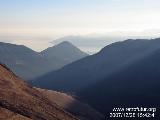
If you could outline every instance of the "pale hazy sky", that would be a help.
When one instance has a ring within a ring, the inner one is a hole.
[[[69,35],[76,35],[99,34],[112,33],[113,36],[116,31],[127,32],[128,35],[135,34],[144,36],[149,35],[156,34],[160,32],[160,0],[0,0],[0,36],[6,37],[15,36],[27,36],[49,38],[56,38]],[[48,41],[50,41],[50,39],[43,40],[33,39],[33,43],[37,43],[41,41],[44,44],[48,45]],[[25,44],[31,44],[27,40],[20,41]],[[41,49],[45,46],[36,49]],[[34,45],[31,46],[34,48]]]

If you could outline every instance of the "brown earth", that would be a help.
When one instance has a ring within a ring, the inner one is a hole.
[[[7,68],[3,65],[0,64],[0,120],[28,120],[32,119],[37,120],[78,120],[78,119],[69,113],[64,110],[51,100],[49,99],[43,94],[38,90],[28,85],[19,78]]]
[[[53,101],[59,106],[65,110],[72,114],[78,118],[82,120],[104,120],[104,116],[100,113],[87,104],[81,102],[77,100],[73,97],[72,96],[65,93],[63,93],[55,91],[43,89],[38,88],[34,88],[40,91],[43,95],[47,96],[47,98],[51,100],[52,101]]]

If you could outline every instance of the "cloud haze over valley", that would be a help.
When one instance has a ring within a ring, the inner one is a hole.
[[[160,36],[160,19],[159,15],[160,7],[159,9],[160,1],[158,0],[147,1],[145,0],[136,0],[132,1],[128,0],[88,0],[84,1],[78,0],[63,0],[59,1],[53,0],[38,1],[26,0],[7,0],[5,1],[1,1],[0,8],[0,42],[8,42],[16,44],[22,44],[33,49],[37,51],[43,50],[57,42],[59,43],[63,37],[63,41],[66,36],[67,40],[71,42],[82,50],[92,54],[99,51],[102,48],[108,44],[129,38],[133,38],[137,37],[140,38],[144,37],[153,38]],[[68,36],[78,36],[84,39],[72,40],[68,39]]]
[[[96,53],[101,50],[105,46],[115,42],[124,40],[129,39],[147,39],[156,38],[160,36],[160,30],[155,30],[151,32],[150,33],[150,30],[146,31],[143,31],[144,34],[141,34],[141,32],[132,32],[130,33],[126,31],[119,31],[111,32],[104,34],[94,34],[96,33],[85,35],[72,35],[59,37],[47,36],[24,36],[6,35],[1,35],[0,38],[0,42],[4,42],[21,45],[24,45],[38,52],[39,52],[47,48],[58,44],[64,41],[68,41],[72,43],[82,50],[83,51],[89,54],[93,54]]]

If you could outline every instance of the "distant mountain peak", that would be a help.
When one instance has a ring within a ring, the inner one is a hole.
[[[78,48],[70,42],[68,41],[64,41],[59,43],[59,44],[56,44],[55,46],[52,47],[68,47],[68,48],[70,47],[70,48]],[[51,47],[51,48],[53,48]]]
[[[52,47],[50,47],[41,52],[41,54],[50,60],[56,60],[58,64],[59,62],[61,66],[63,66],[67,64],[71,63],[75,61],[85,57],[89,55],[87,54],[86,53],[82,51],[71,43],[67,41],[64,41],[60,43],[56,45],[55,45]]]
[[[70,42],[68,41],[64,41],[59,43],[59,44],[70,45],[74,45]]]

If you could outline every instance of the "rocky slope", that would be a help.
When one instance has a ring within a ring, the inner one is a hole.
[[[21,119],[28,120],[26,119],[47,120],[77,120],[77,118],[65,111],[60,107],[52,101],[45,96],[43,95],[37,90],[36,89],[29,86],[24,82],[22,81],[9,70],[9,69],[2,65],[0,65],[0,110],[4,112],[0,112],[2,120],[3,119]]]
[[[31,119],[38,120],[79,120],[77,119],[84,120],[103,120],[104,116],[88,105],[80,102],[81,101],[78,101],[73,97],[64,93],[48,90],[32,87],[28,85],[18,77],[4,65],[0,64],[0,120],[33,120]]]
[[[67,111],[74,115],[78,118],[82,120],[103,120],[104,118],[104,116],[100,113],[87,104],[85,104],[75,99],[75,97],[72,97],[72,96],[65,93],[58,92],[50,90],[43,89],[37,88],[35,89],[39,90],[42,94],[43,92],[43,95],[48,96],[46,97],[52,101],[54,100],[55,103],[62,108]]]

